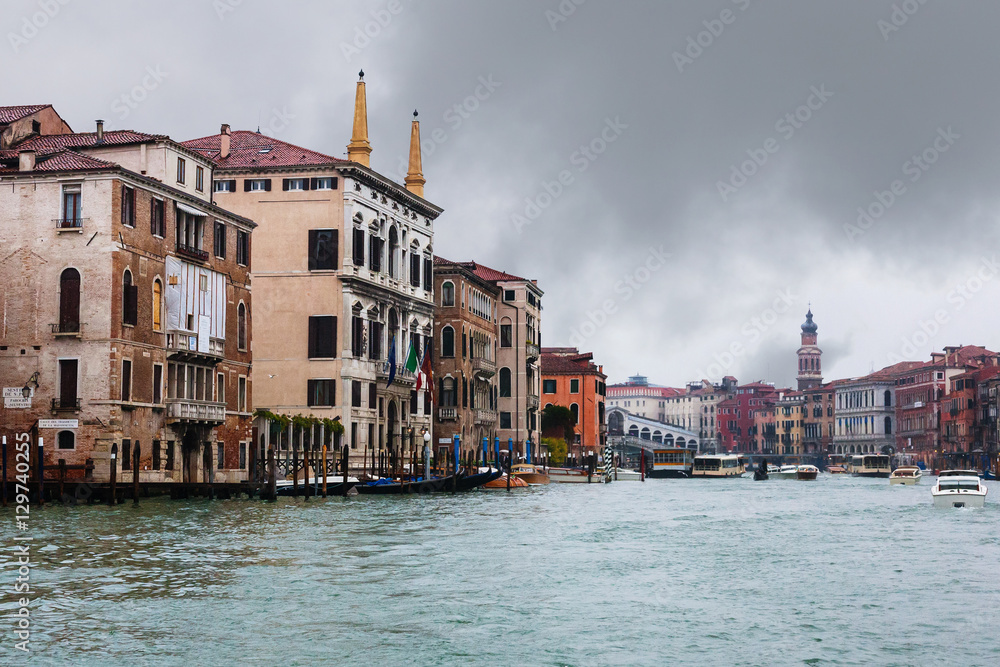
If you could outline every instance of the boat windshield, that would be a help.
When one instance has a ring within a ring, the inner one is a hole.
[[[951,480],[953,481],[940,481],[939,486],[940,490],[966,490],[979,491],[979,485],[978,481]]]

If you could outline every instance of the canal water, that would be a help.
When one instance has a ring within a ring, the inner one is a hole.
[[[819,481],[655,480],[597,485],[553,485],[523,491],[413,497],[365,497],[265,502],[143,500],[141,506],[50,507],[32,511],[29,533],[33,536],[31,660],[12,650],[15,571],[13,511],[0,511],[4,627],[0,663],[51,665],[649,665],[682,664],[715,665],[1000,665],[1000,489],[994,481],[983,510],[938,510],[931,506],[930,479],[915,487],[889,487],[888,481],[823,475]]]

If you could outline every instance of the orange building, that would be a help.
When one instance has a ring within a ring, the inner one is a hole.
[[[606,434],[605,414],[606,377],[601,366],[593,364],[593,353],[580,353],[577,348],[541,348],[542,406],[557,405],[570,408],[576,420],[574,443],[569,444],[568,453],[578,461],[582,455],[602,453]]]

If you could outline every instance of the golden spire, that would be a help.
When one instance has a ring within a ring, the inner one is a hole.
[[[347,145],[348,159],[370,168],[370,154],[372,149],[368,139],[367,113],[364,74],[363,69],[359,74],[359,79],[357,86],[353,130],[351,142]]]
[[[425,181],[422,171],[422,164],[419,120],[417,120],[418,113],[415,109],[411,130],[411,139],[409,159],[409,169],[405,181],[406,189],[419,197],[423,198]]]

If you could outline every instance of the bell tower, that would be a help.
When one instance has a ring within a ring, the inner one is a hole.
[[[806,315],[806,321],[801,327],[801,347],[797,350],[798,362],[797,387],[799,391],[813,388],[822,385],[821,357],[822,351],[817,345],[817,335],[818,327],[813,321],[813,315],[810,307]]]

